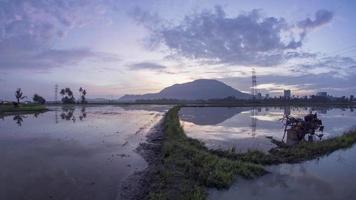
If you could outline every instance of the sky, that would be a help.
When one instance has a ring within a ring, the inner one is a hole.
[[[356,1],[348,0],[277,0],[271,1],[261,0],[82,0],[0,0],[0,100],[13,100],[15,89],[21,88],[26,96],[31,97],[35,92],[50,100],[54,100],[54,88],[57,83],[59,88],[69,87],[78,95],[79,86],[88,90],[88,98],[110,98],[115,99],[125,94],[139,94],[157,92],[165,87],[198,79],[216,79],[244,92],[249,92],[251,87],[251,70],[255,69],[257,76],[257,88],[262,94],[281,95],[284,89],[291,89],[294,95],[302,96],[324,91],[336,96],[356,94]]]

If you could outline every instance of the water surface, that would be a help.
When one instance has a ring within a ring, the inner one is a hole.
[[[353,109],[319,108],[274,108],[271,107],[267,108],[182,108],[180,115],[182,123],[186,132],[190,136],[205,142],[208,147],[213,148],[229,148],[234,147],[239,151],[245,151],[249,149],[257,149],[266,151],[273,146],[265,136],[272,136],[277,139],[282,139],[283,135],[283,126],[280,120],[284,114],[300,117],[308,113],[312,110],[317,112],[325,127],[323,139],[336,136],[353,127],[356,125],[356,114]],[[266,167],[271,173],[253,180],[248,180],[238,177],[235,183],[227,190],[209,189],[209,199],[214,200],[248,199],[251,200],[275,200],[284,199],[297,200],[301,199],[306,200],[343,200],[356,199],[356,188],[355,184],[356,176],[356,145],[351,148],[344,150],[340,150],[321,158],[297,164],[284,164]]]
[[[317,112],[325,127],[323,139],[340,134],[356,125],[356,113],[351,109],[325,108],[295,107],[270,107],[260,108],[238,107],[226,108],[228,107],[186,107],[181,109],[180,114],[180,118],[183,126],[188,136],[201,140],[210,148],[217,149],[229,149],[234,148],[240,152],[244,152],[250,149],[256,149],[266,151],[275,146],[265,136],[271,136],[276,139],[282,140],[283,136],[284,127],[281,120],[285,114],[297,117],[302,117],[312,111]]]
[[[123,107],[109,106],[73,107],[66,108],[52,107],[53,111],[35,115],[31,114],[7,116],[0,120],[0,199],[14,200],[19,199],[71,199],[75,200],[88,199],[120,199],[120,187],[127,177],[137,171],[143,170],[147,165],[144,160],[135,150],[141,142],[145,141],[146,135],[152,126],[159,121],[168,107],[160,106],[129,106]]]
[[[209,199],[214,200],[230,200],[239,197],[239,199],[260,200],[278,200],[282,199],[295,200],[346,200],[356,199],[356,185],[355,187],[356,173],[355,169],[356,167],[356,145],[352,148],[347,150],[340,150],[322,158],[305,162],[298,164],[285,164],[273,166],[267,168],[271,173],[253,180],[249,180],[238,178],[232,187],[228,190],[222,190],[210,189],[209,194]]]

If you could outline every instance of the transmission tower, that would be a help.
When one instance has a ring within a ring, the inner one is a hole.
[[[55,91],[54,100],[56,104],[58,100],[58,86],[56,83],[55,87]]]
[[[252,81],[251,94],[253,99],[257,98],[256,97],[256,88],[257,84],[256,77],[256,73],[254,68],[252,68]]]

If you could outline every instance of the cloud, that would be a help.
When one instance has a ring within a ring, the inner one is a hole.
[[[102,0],[68,0],[64,1],[52,0],[18,0],[14,1],[0,1],[0,28],[1,32],[0,36],[0,40],[2,40],[19,36],[27,36],[27,38],[36,41],[45,43],[54,38],[62,37],[68,29],[82,26],[104,15],[106,10],[103,3],[110,1]]]
[[[299,52],[293,51],[295,52],[285,52],[284,56],[285,56],[286,59],[301,58],[317,58],[318,54],[314,53],[304,52]]]
[[[322,57],[320,56],[312,59],[311,61],[300,64],[295,66],[294,69],[296,72],[300,72],[306,74],[306,73],[319,74],[325,72],[333,72],[334,76],[346,77],[349,76],[354,73],[354,69],[356,65],[356,61],[352,58],[351,57],[337,56],[326,56]]]
[[[90,50],[85,48],[67,49],[53,49],[54,43],[66,35],[67,32],[74,28],[84,26],[94,21],[104,18],[110,4],[103,4],[111,2],[108,0],[69,0],[65,1],[49,0],[17,0],[15,1],[0,1],[0,69],[46,69],[63,66],[69,64],[76,64],[85,59],[91,59],[105,61],[110,61],[117,60],[116,56]]]
[[[166,69],[166,66],[161,65],[156,63],[150,62],[139,62],[141,63],[136,63],[128,65],[128,66],[130,70],[162,70]]]
[[[308,18],[299,22],[298,25],[300,28],[307,29],[311,29],[316,28],[325,24],[329,23],[332,19],[334,14],[330,11],[326,10],[318,10],[315,14],[314,20]]]
[[[157,25],[161,24],[163,20],[157,13],[154,14],[147,12],[139,7],[137,6],[136,5],[133,9],[129,10],[128,15],[132,17],[138,24],[145,26],[145,28],[146,28],[152,31],[157,27]]]
[[[258,90],[267,91],[271,93],[283,93],[283,91],[288,89],[292,91],[297,91],[298,93],[305,92],[313,91],[312,89],[306,88],[312,84],[285,84],[270,82],[271,83],[259,84],[257,87]]]
[[[220,6],[216,6],[213,11],[207,10],[187,16],[178,24],[173,25],[161,22],[157,22],[158,17],[141,10],[133,12],[134,18],[150,30],[151,34],[149,41],[158,45],[164,44],[169,49],[172,54],[192,59],[200,60],[204,62],[219,63],[238,65],[249,65],[268,66],[280,64],[291,58],[291,54],[285,54],[286,51],[298,52],[303,43],[303,37],[294,37],[293,31],[295,25],[287,23],[284,18],[268,17],[263,16],[260,10],[254,10],[232,17],[228,17],[225,12]],[[315,28],[330,21],[332,17],[329,11],[317,10],[315,20],[307,19],[300,22],[299,28],[303,27],[303,30]],[[294,54],[294,57],[302,55],[300,54]],[[303,31],[304,36],[307,31]]]
[[[92,51],[88,48],[77,48],[73,49],[67,49],[63,50],[59,49],[51,49],[43,52],[36,56],[35,59],[43,60],[47,60],[51,61],[55,63],[59,63],[68,64],[82,60],[86,58],[90,58],[99,60],[110,61],[115,61],[119,60],[116,55],[112,54],[105,53]]]
[[[307,18],[299,22],[297,25],[298,28],[301,29],[299,35],[302,41],[304,39],[308,32],[312,30],[328,23],[331,22],[332,19],[334,14],[330,11],[326,10],[318,10],[315,14],[314,19]]]
[[[13,54],[6,52],[2,52],[0,48],[0,69],[5,70],[28,69],[33,69],[46,70],[57,67],[67,66],[71,66],[76,65],[83,61],[92,61],[109,62],[120,61],[117,55],[100,52],[93,51],[87,48],[74,48],[72,49],[46,49],[39,51],[18,51]]]
[[[315,94],[316,92],[325,91],[331,94],[336,96],[345,95],[356,94],[356,87],[355,83],[356,77],[356,72],[351,72],[346,76],[343,77],[336,75],[335,71],[330,71],[330,72],[314,74],[305,74],[285,75],[287,76],[273,74],[267,75],[258,75],[257,80],[258,87],[262,93],[270,93],[274,94],[281,95],[284,89],[292,89],[292,93],[300,95],[309,94]],[[251,86],[251,77],[228,77],[220,79],[228,84],[236,87],[245,91],[249,91]]]

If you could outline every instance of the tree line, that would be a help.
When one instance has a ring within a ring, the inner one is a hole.
[[[75,104],[76,102],[73,93],[70,88],[65,88],[60,90],[60,94],[62,95],[62,99],[61,100],[63,104]],[[85,104],[87,103],[86,97],[87,91],[81,87],[79,88],[80,98],[80,103]]]
[[[60,94],[62,97],[61,102],[64,104],[75,104],[76,102],[74,95],[74,94],[70,88],[64,88],[60,90]],[[21,104],[21,100],[25,99],[28,97],[24,95],[21,88],[18,88],[15,92],[15,94],[16,102],[13,102],[14,105],[17,106]],[[85,88],[80,87],[78,91],[79,91],[80,95],[80,101],[77,103],[86,104],[87,104],[87,102],[86,98],[87,92]],[[39,104],[44,104],[46,103],[46,99],[38,94],[35,93],[32,98],[33,102]]]

